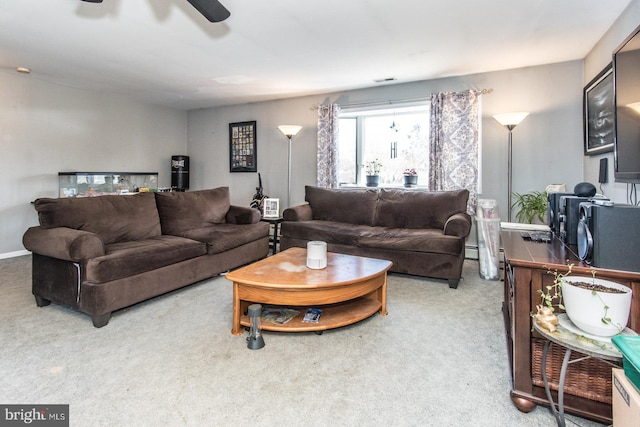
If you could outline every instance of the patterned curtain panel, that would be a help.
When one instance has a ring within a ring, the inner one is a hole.
[[[470,215],[474,215],[476,210],[478,186],[479,105],[481,96],[475,91],[471,90],[456,93],[448,92],[431,94],[429,188],[433,191],[446,191],[460,189],[468,189],[470,194],[467,211]]]
[[[338,104],[330,104],[318,106],[317,161],[317,186],[327,188],[337,188],[338,184],[338,144],[339,128],[338,115],[340,108]]]

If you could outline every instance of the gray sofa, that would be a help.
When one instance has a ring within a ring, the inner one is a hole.
[[[327,242],[329,251],[389,260],[393,262],[392,272],[446,279],[450,288],[456,288],[461,277],[465,251],[465,241],[471,229],[471,218],[466,212],[469,194],[467,190],[440,192],[393,189],[329,189],[307,186],[305,190],[305,204],[286,209],[283,213],[284,221],[281,226],[280,249],[284,250],[290,247],[305,247],[309,241],[318,240]]]
[[[114,311],[210,277],[267,256],[269,249],[269,224],[260,221],[260,212],[254,209],[230,205],[228,187],[188,192],[157,193],[83,198],[42,198],[35,201],[40,225],[28,229],[23,237],[23,244],[32,254],[32,290],[38,306],[45,306],[53,302],[72,307],[91,316],[95,328],[105,326]]]

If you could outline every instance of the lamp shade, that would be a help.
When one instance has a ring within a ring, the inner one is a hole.
[[[302,126],[296,125],[282,125],[278,126],[278,128],[286,137],[291,138],[291,137],[296,135],[302,128]]]
[[[633,103],[625,105],[634,111],[634,112],[640,114],[640,102],[633,102],[635,103]]]
[[[510,126],[514,127],[520,123],[529,113],[527,112],[515,112],[513,113],[508,113],[498,114],[493,116],[501,125],[506,126]]]

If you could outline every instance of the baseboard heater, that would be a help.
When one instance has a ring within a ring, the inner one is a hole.
[[[478,260],[479,260],[479,253],[478,246],[476,245],[465,245],[465,259]],[[500,251],[500,257],[499,261],[501,265],[503,262],[503,257],[504,249],[500,247],[499,253]]]
[[[478,246],[476,245],[466,245],[465,248],[465,259],[467,259],[478,260],[479,258]]]

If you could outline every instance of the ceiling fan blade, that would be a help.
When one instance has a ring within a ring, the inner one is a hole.
[[[211,22],[222,22],[230,16],[230,12],[220,3],[216,0],[186,0],[195,8],[207,19]]]
[[[211,22],[222,22],[230,16],[230,12],[217,0],[186,0],[196,9],[207,19]],[[81,0],[85,2],[96,3],[102,3],[103,0]]]

